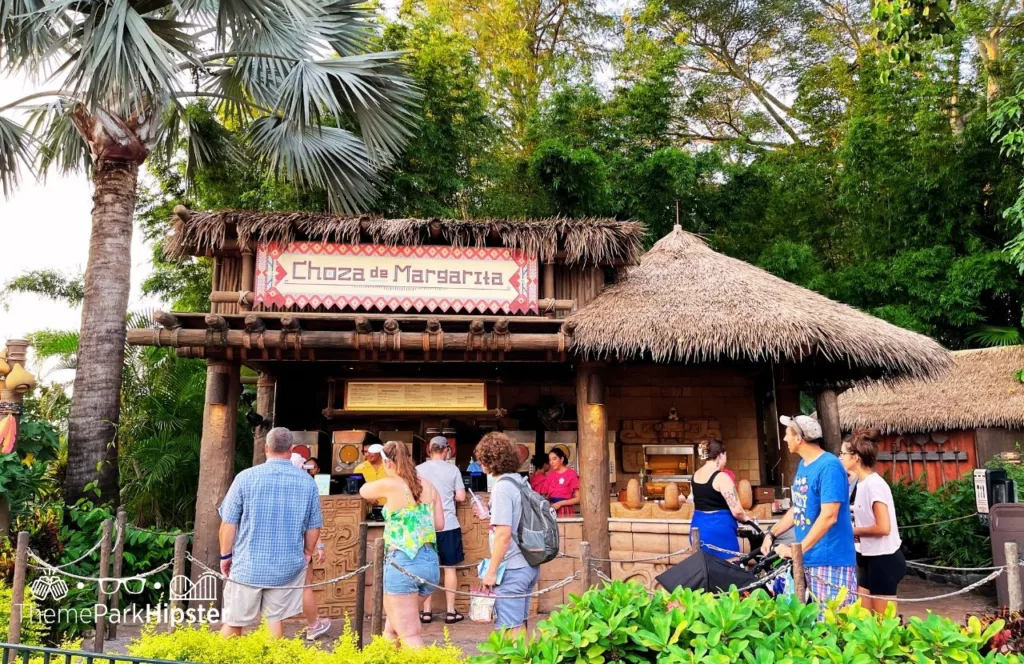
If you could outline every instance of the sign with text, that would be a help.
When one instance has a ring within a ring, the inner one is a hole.
[[[345,385],[344,404],[345,410],[440,412],[469,411],[486,411],[487,407],[485,382],[461,382],[347,381]]]
[[[522,251],[499,248],[479,248],[440,246],[386,246],[295,242],[288,244],[269,242],[259,246],[257,254],[254,304],[268,306],[301,306],[345,308],[375,308],[379,310],[529,313],[538,311],[538,260]]]

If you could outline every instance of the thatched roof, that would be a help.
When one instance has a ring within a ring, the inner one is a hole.
[[[236,238],[242,246],[252,242],[304,240],[352,244],[363,242],[391,245],[420,245],[439,241],[455,246],[485,246],[496,241],[511,249],[522,249],[544,261],[554,260],[557,252],[564,251],[564,261],[569,264],[584,263],[635,264],[640,257],[642,240],[646,231],[642,223],[609,219],[577,219],[559,218],[512,220],[388,219],[370,216],[347,217],[313,212],[258,212],[235,210],[192,212],[185,210],[177,213],[174,235],[168,241],[167,254],[177,258],[221,249],[229,239]]]
[[[839,398],[840,419],[843,430],[864,429],[877,429],[884,433],[910,433],[995,427],[1024,428],[1024,385],[1013,375],[1024,366],[1024,346],[1007,347],[953,352],[954,366],[945,379],[929,381],[907,381],[891,386],[863,386],[841,394]]]
[[[657,243],[626,276],[568,319],[576,324],[573,348],[590,356],[649,357],[662,362],[701,362],[727,359],[753,361],[773,360],[803,363],[807,376],[835,386],[850,385],[866,379],[893,380],[904,376],[925,377],[940,374],[950,366],[950,354],[930,338],[903,329],[776,277],[751,265],[712,251],[701,238],[677,228]]]

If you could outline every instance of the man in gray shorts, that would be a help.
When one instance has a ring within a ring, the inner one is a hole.
[[[258,622],[261,613],[266,617],[271,634],[279,639],[283,634],[283,620],[301,613],[307,556],[312,556],[323,524],[318,490],[312,476],[291,464],[292,435],[288,429],[277,427],[268,432],[265,447],[267,462],[244,471],[235,478],[218,511],[222,522],[220,529],[221,573],[228,577],[224,590],[221,634],[225,636],[240,636],[242,627]]]
[[[466,493],[462,476],[457,466],[449,462],[450,448],[447,439],[443,436],[434,436],[428,443],[429,460],[416,466],[420,477],[430,482],[440,495],[444,512],[445,521],[443,530],[436,532],[436,543],[440,564],[444,572],[444,586],[446,590],[446,609],[445,624],[454,624],[463,620],[465,616],[456,610],[454,592],[458,585],[456,565],[460,564],[465,560],[461,527],[457,517],[456,504],[466,501]],[[425,598],[420,618],[421,623],[428,624],[432,621],[432,594]]]
[[[490,495],[490,525],[491,553],[486,574],[482,580],[483,586],[492,588],[497,596],[495,604],[495,625],[497,629],[509,629],[513,634],[525,628],[529,614],[531,599],[520,597],[502,598],[508,595],[527,595],[535,590],[539,577],[539,567],[531,567],[523,555],[518,540],[518,532],[522,514],[522,502],[521,485],[526,481],[518,472],[520,463],[516,446],[507,435],[499,432],[492,432],[485,435],[475,449],[475,457],[487,473],[498,479]],[[505,572],[499,584],[497,577],[498,570],[503,562]]]

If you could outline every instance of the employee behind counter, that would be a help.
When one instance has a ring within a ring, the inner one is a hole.
[[[364,461],[356,466],[353,470],[353,474],[362,475],[365,483],[373,482],[388,477],[382,458],[383,444],[363,444],[363,453]],[[382,507],[385,499],[381,499],[372,509],[368,517],[370,521],[383,521]]]

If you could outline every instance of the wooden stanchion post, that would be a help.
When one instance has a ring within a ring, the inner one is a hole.
[[[99,569],[97,576],[101,579],[98,583],[97,600],[97,606],[106,605],[107,595],[102,579],[108,576],[111,554],[111,536],[113,523],[111,519],[106,519],[103,524],[103,532],[100,553]],[[97,615],[96,621],[93,651],[99,653],[104,652],[104,645],[106,625],[105,615]]]
[[[1008,607],[1011,614],[1021,611],[1024,607],[1024,599],[1022,599],[1022,592],[1020,576],[1020,563],[1018,546],[1016,542],[1010,541],[1004,544],[1005,561],[1008,589]]]
[[[18,533],[13,580],[10,613],[10,623],[7,641],[12,644],[19,644],[22,625],[28,562],[29,532],[22,531]],[[16,659],[17,653],[11,650],[9,660],[11,663]]]
[[[113,571],[112,576],[119,579],[122,575],[124,552],[127,537],[126,524],[126,513],[123,507],[118,508],[116,520],[117,532],[116,545],[114,549],[113,566]],[[120,584],[119,582],[110,599],[111,612],[115,612],[119,609],[120,599]],[[117,628],[118,620],[110,622],[108,629],[108,634],[110,639],[117,639]]]
[[[802,547],[800,543],[795,543],[791,546],[793,567],[792,572],[795,585],[795,591],[798,601],[802,603],[806,601],[807,586],[807,582],[804,569]]]
[[[383,536],[375,542],[374,561],[374,603],[371,627],[371,635],[379,635],[383,634],[384,621],[384,611],[383,607],[384,593],[384,575],[386,547]]]
[[[188,534],[180,534],[175,537],[172,577],[169,592],[176,595],[180,598],[185,596],[191,583],[185,573],[186,557],[188,546]],[[186,609],[184,599],[175,599],[170,602],[171,617],[168,627],[168,632],[172,632],[176,629],[175,611]]]
[[[700,533],[699,528],[691,527],[690,530],[690,536],[691,550],[695,552],[700,550],[701,544]]]
[[[581,577],[582,581],[583,593],[593,587],[593,570],[591,558],[590,543],[583,540],[580,544],[580,554],[582,569]]]
[[[357,642],[360,649],[364,646],[365,610],[365,596],[366,572],[362,571],[356,577],[356,592],[354,617],[355,623],[353,627],[357,636]],[[357,567],[361,568],[366,565],[367,559],[368,531],[368,523],[364,520],[359,524],[357,559]]]

